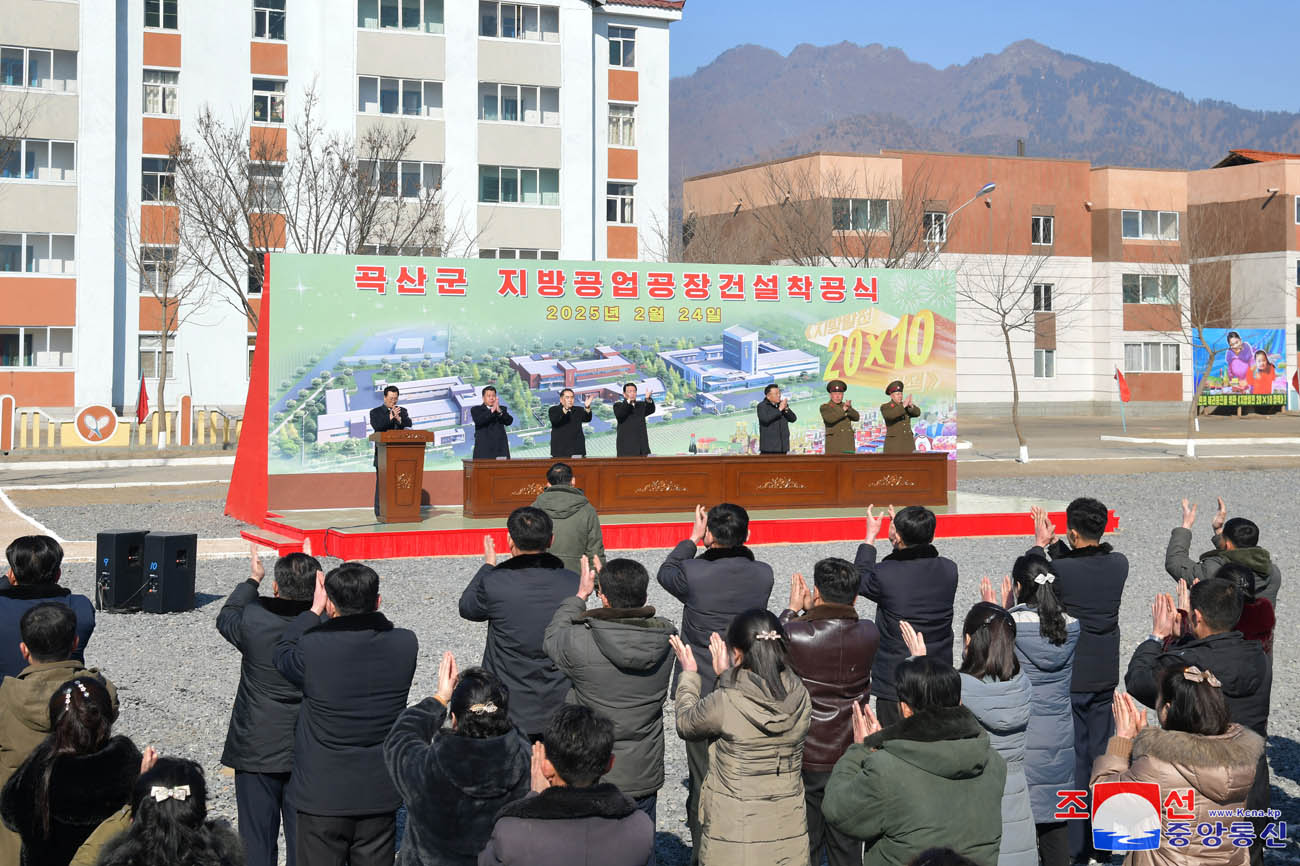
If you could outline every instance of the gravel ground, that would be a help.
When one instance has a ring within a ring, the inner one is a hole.
[[[247,574],[244,560],[200,561],[197,610],[183,614],[158,616],[102,614],[87,656],[118,684],[123,706],[119,729],[143,745],[198,760],[209,770],[213,813],[234,818],[233,779],[220,773],[219,760],[239,668],[238,656],[219,636],[212,625],[226,593]],[[1075,495],[1095,495],[1119,513],[1122,529],[1109,540],[1131,560],[1132,570],[1121,614],[1122,664],[1150,629],[1149,605],[1154,592],[1174,589],[1161,564],[1168,533],[1180,520],[1179,498],[1190,494],[1201,504],[1197,540],[1206,542],[1216,494],[1227,499],[1230,514],[1247,513],[1260,525],[1263,545],[1274,552],[1288,581],[1296,580],[1297,509],[1283,494],[1300,486],[1300,469],[1225,473],[1170,473],[1097,477],[1072,476],[970,481],[960,488],[974,492],[1067,501]],[[438,656],[451,648],[463,665],[479,661],[486,626],[461,620],[455,611],[459,594],[480,562],[470,557],[379,561],[385,611],[398,625],[415,630],[421,642],[421,655],[411,701],[433,693]],[[1300,711],[1300,675],[1295,666],[1300,629],[1289,619],[1291,589],[1286,589],[1278,616],[1269,757],[1273,773],[1273,804],[1293,828],[1300,823]],[[132,506],[86,505],[38,510],[34,515],[70,538],[91,538],[97,529],[134,524],[173,529],[192,527],[205,534],[235,535],[234,529],[213,532],[224,520],[215,501]],[[1015,556],[1027,549],[1029,539],[941,540],[940,551],[958,562],[962,575],[957,607],[957,624],[968,606],[978,600],[978,578],[1008,573]],[[671,866],[689,862],[689,838],[684,819],[686,763],[681,741],[668,736],[667,783],[659,795],[659,862]],[[783,608],[792,571],[809,572],[817,558],[832,554],[852,559],[855,544],[761,546],[758,557],[771,563],[779,576],[770,607]],[[93,578],[90,565],[70,565],[64,579],[77,592],[90,593]],[[680,621],[681,606],[652,582],[650,603],[671,619]],[[629,552],[654,572],[667,551]],[[1300,849],[1292,841],[1279,859],[1300,862]],[[859,610],[869,616],[874,606],[861,600]],[[669,706],[665,724],[673,725]]]
[[[246,525],[223,514],[227,484],[198,484],[191,486],[143,488],[95,489],[79,491],[76,505],[68,505],[68,490],[41,491],[22,490],[10,492],[11,499],[22,511],[62,538],[79,541],[94,540],[98,531],[136,529],[195,532],[202,538],[236,538]]]

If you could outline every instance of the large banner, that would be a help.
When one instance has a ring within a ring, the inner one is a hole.
[[[1281,329],[1208,329],[1203,332],[1210,351],[1199,345],[1193,346],[1193,364],[1194,386],[1199,388],[1204,373],[1205,383],[1198,402],[1202,406],[1286,406],[1288,395],[1288,379],[1286,371],[1286,331]],[[1209,352],[1214,352],[1213,365],[1205,372]]]
[[[370,471],[369,410],[381,404],[383,387],[395,384],[416,428],[435,432],[425,469],[457,469],[472,450],[474,430],[469,414],[484,386],[493,385],[515,420],[509,435],[512,457],[549,456],[548,409],[569,386],[580,404],[591,396],[594,418],[586,434],[589,455],[614,455],[613,406],[625,381],[652,395],[659,410],[648,419],[651,450],[658,454],[757,452],[756,406],[769,382],[780,385],[798,419],[791,426],[791,451],[822,452],[824,432],[818,406],[827,401],[826,382],[839,378],[849,383],[846,396],[863,415],[857,435],[858,452],[880,451],[885,433],[879,413],[887,383],[900,378],[923,414],[912,422],[918,449],[956,452],[955,279],[952,271],[855,270],[679,264],[287,255],[271,255],[271,291],[268,464],[271,474]]]

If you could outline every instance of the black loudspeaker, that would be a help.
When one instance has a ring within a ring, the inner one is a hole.
[[[195,605],[195,566],[197,535],[193,533],[151,532],[144,539],[144,589],[140,606],[143,611],[151,613],[172,613],[192,610]]]
[[[147,531],[130,530],[101,532],[97,534],[96,545],[97,558],[96,605],[99,610],[140,610],[144,581],[143,556]]]

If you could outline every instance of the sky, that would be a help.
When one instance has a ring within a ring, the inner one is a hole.
[[[751,42],[787,54],[799,43],[826,45],[846,41],[862,44],[878,43],[902,49],[910,58],[941,68],[1000,51],[1009,44],[1027,38],[1091,60],[1112,63],[1141,78],[1194,99],[1211,98],[1229,101],[1244,108],[1300,112],[1300,65],[1296,52],[1300,26],[1300,2],[1293,0],[1240,0],[1233,4],[1195,0],[1169,2],[1100,0],[1087,4],[995,0],[985,3],[932,0],[925,2],[872,3],[867,0],[688,0],[682,20],[671,27],[671,75],[688,75],[730,48]]]

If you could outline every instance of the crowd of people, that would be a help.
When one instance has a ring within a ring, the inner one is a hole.
[[[1069,503],[1064,536],[1035,508],[1033,543],[1000,582],[982,579],[978,604],[958,608],[959,567],[935,546],[936,515],[920,506],[869,512],[854,562],[828,556],[791,579],[787,604],[773,613],[774,570],[747,546],[749,515],[736,503],[696,508],[690,534],[667,553],[654,578],[681,606],[678,624],[648,604],[649,571],[633,559],[604,557],[597,518],[559,462],[536,506],[518,508],[507,518],[508,556],[485,538],[484,561],[460,595],[459,616],[487,626],[481,663],[465,668],[451,651],[441,654],[435,693],[408,706],[419,651],[416,636],[381,613],[380,576],[368,565],[347,561],[326,572],[308,550],[276,560],[269,594],[258,554],[217,615],[217,629],[240,655],[241,672],[221,762],[234,771],[238,830],[208,817],[205,778],[200,765],[145,749],[113,731],[119,708],[114,683],[85,661],[95,628],[93,606],[60,585],[62,549],[46,536],[19,537],[7,549],[9,588],[0,591],[0,859],[25,866],[100,864],[143,866],[275,866],[282,832],[290,866],[654,865],[658,794],[665,780],[666,706],[686,754],[691,863],[899,866],[1060,866],[1110,858],[1092,847],[1085,793],[1098,781],[1153,782],[1182,795],[1195,821],[1211,821],[1212,810],[1268,807],[1269,787],[1264,748],[1271,700],[1273,611],[1282,577],[1251,520],[1228,516],[1220,499],[1210,551],[1192,560],[1193,505],[1169,541],[1165,565],[1178,590],[1153,599],[1151,632],[1121,671],[1119,609],[1129,571],[1128,559],[1104,540],[1109,511],[1094,498]],[[1240,845],[1198,839],[1130,855],[1135,866],[1240,866],[1263,857],[1259,833]],[[1062,821],[1062,793],[1078,792],[1081,817]],[[859,595],[876,603],[874,622],[857,615]],[[882,531],[890,550],[877,558]]]

